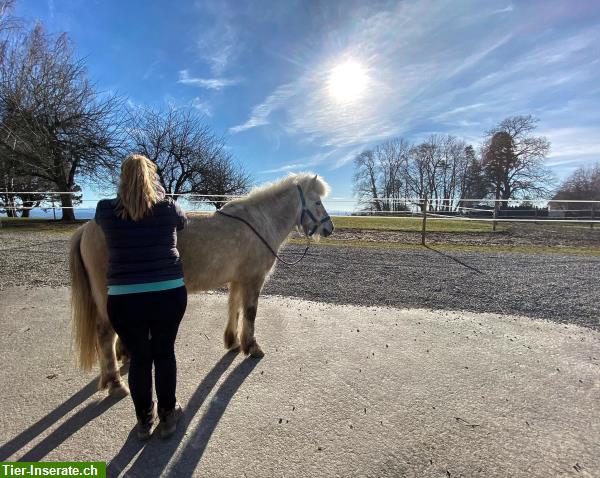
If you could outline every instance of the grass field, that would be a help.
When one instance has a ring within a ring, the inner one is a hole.
[[[426,245],[425,247],[433,250],[451,252],[486,252],[501,253],[505,252],[534,254],[538,253],[549,254],[568,254],[588,256],[600,256],[600,247],[593,247],[563,246],[559,247],[534,245],[528,246],[516,245],[484,245],[462,244],[450,244],[438,243],[434,245]],[[340,240],[327,238],[320,240],[319,246],[327,247],[332,246],[353,247],[365,249],[385,249],[408,250],[422,250],[424,247],[417,242],[413,243],[386,242],[382,241]],[[289,239],[288,243],[299,245],[306,245],[305,239],[297,239]]]
[[[333,221],[336,228],[374,230],[399,231],[408,232],[421,231],[422,223],[422,218],[394,217],[370,217],[348,216],[334,216]],[[466,221],[450,219],[434,219],[428,218],[427,223],[427,231],[430,232],[460,233],[471,232],[475,233],[480,232],[491,232],[493,223],[481,221]],[[507,229],[505,225],[498,224],[496,230],[503,231]]]
[[[452,219],[427,219],[427,233],[444,233],[435,238],[435,247],[446,251],[476,251],[579,254],[592,255],[600,255],[600,227],[591,230],[588,225],[580,224],[534,223],[498,223],[497,228],[497,236],[492,231],[492,222],[474,221],[463,221]],[[321,246],[340,246],[366,248],[405,249],[419,249],[422,218],[338,216],[334,216],[333,221],[338,232],[347,231],[341,235],[335,235],[321,240]],[[0,217],[0,236],[6,231],[36,232],[55,235],[70,234],[86,221],[82,220],[73,223],[33,218],[26,219]],[[386,232],[393,234],[411,233],[404,237],[380,235]],[[297,238],[290,238],[291,243],[303,244],[304,240]],[[204,214],[192,213],[190,217]]]
[[[385,217],[334,216],[333,220],[336,228],[354,229],[414,232],[421,231],[422,219],[418,218]],[[443,219],[433,219],[429,218],[427,222],[427,232],[489,232],[493,229],[491,223],[476,221],[463,221]],[[77,221],[73,223],[66,223],[40,218],[11,218],[1,217],[0,223],[10,227],[30,227],[38,229],[47,229],[58,228],[62,230],[75,229],[86,220]],[[206,215],[206,213],[190,213],[189,217]],[[499,224],[497,228],[498,232],[507,228]]]

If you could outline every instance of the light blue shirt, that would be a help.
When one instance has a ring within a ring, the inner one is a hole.
[[[184,286],[183,278],[155,282],[137,284],[115,285],[108,285],[108,295],[120,295],[167,290]]]

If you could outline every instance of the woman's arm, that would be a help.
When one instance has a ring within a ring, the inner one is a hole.
[[[187,222],[187,218],[185,213],[181,208],[177,202],[178,201],[173,201],[174,206],[177,217],[177,230],[179,231],[183,230]]]

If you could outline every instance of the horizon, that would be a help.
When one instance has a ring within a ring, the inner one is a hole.
[[[78,57],[85,58],[90,78],[101,91],[118,92],[128,98],[131,106],[192,107],[200,111],[216,133],[227,136],[227,147],[258,184],[272,181],[290,172],[311,170],[325,178],[336,197],[352,197],[353,158],[363,150],[400,135],[415,144],[432,134],[452,134],[477,148],[487,131],[509,116],[531,114],[540,120],[535,135],[546,136],[552,144],[546,164],[560,181],[579,166],[590,166],[600,159],[600,89],[595,80],[599,75],[600,5],[590,2],[537,1],[524,3],[500,1],[426,2],[377,1],[373,2],[273,2],[192,1],[166,7],[137,1],[117,6],[111,3],[48,2],[17,2],[15,13],[30,25],[40,20],[51,33],[68,32]],[[104,197],[93,185],[82,182],[85,197]]]

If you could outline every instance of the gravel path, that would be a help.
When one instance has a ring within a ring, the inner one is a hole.
[[[585,326],[600,330],[600,257],[550,254],[459,252],[445,252],[432,249],[403,250],[395,249],[362,249],[350,247],[314,246],[302,263],[290,268],[280,264],[265,287],[265,294],[288,296],[339,304],[382,305],[516,314]],[[70,230],[46,231],[22,231],[6,229],[0,232],[0,290],[12,286],[63,286],[69,283],[67,256]],[[290,245],[282,251],[285,258],[301,252],[302,246]]]
[[[516,314],[585,326],[600,330],[600,257],[550,254],[447,252],[430,249],[408,250],[386,249],[362,249],[350,247],[313,246],[303,262],[292,268],[279,264],[263,292],[267,294],[288,296],[339,304],[380,305]],[[19,285],[56,287],[69,285],[67,255],[70,231],[21,231],[6,229],[0,232],[0,289]],[[283,251],[284,258],[300,253],[303,247],[289,244]]]
[[[522,315],[585,326],[600,330],[600,257],[548,254],[457,252],[446,252],[429,249],[416,250],[364,249],[340,247],[314,247],[302,266],[292,270],[280,265],[265,289],[266,293],[307,298],[326,302],[462,310]],[[300,248],[289,246],[286,250],[300,252]]]

